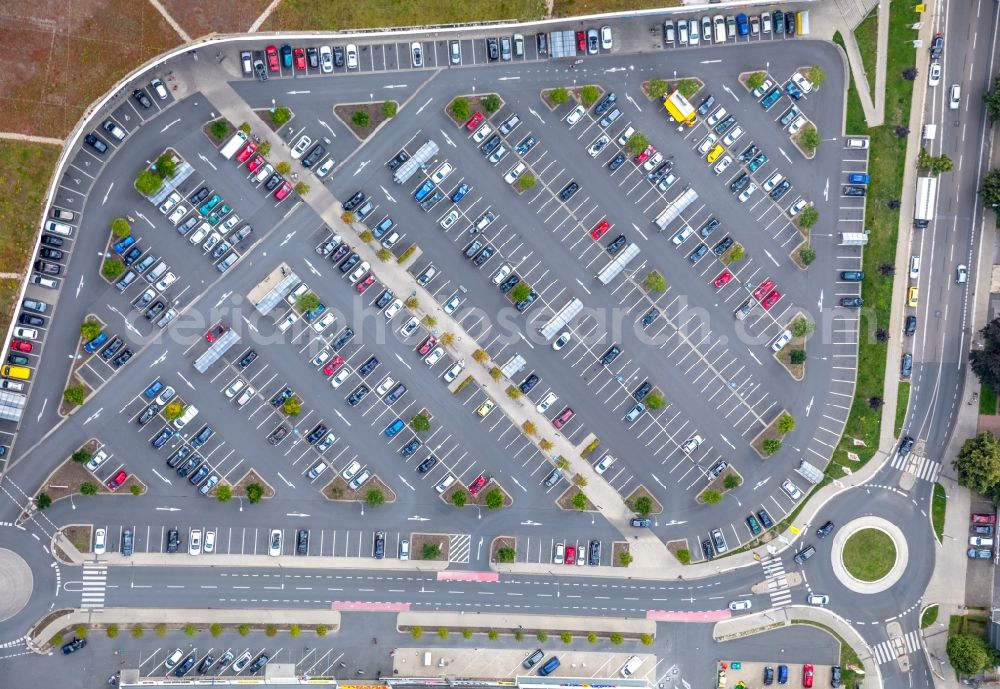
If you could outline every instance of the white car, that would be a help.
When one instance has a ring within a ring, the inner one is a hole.
[[[400,335],[405,338],[410,337],[417,329],[419,325],[419,321],[415,317],[411,317],[408,321],[401,326],[399,330]]]
[[[663,156],[661,152],[657,152],[649,158],[643,165],[643,168],[647,171],[651,171],[663,161]]]
[[[567,331],[560,334],[556,340],[552,344],[553,350],[558,351],[562,349],[571,339],[571,334]]]
[[[168,217],[168,221],[176,226],[180,221],[187,213],[188,211],[187,207],[183,205],[180,205],[175,207]]]
[[[713,168],[714,172],[718,175],[723,173],[733,162],[733,158],[727,154],[722,157],[715,165]]]
[[[351,480],[358,472],[361,468],[361,464],[357,461],[353,461],[349,466],[345,468],[341,475],[345,480]]]
[[[813,605],[821,606],[829,604],[829,596],[825,594],[810,593],[807,597],[808,604]]]
[[[545,413],[554,402],[558,400],[558,396],[554,392],[549,392],[536,406],[536,410],[540,413]]]
[[[682,445],[682,449],[686,454],[690,454],[696,450],[703,442],[703,438],[699,435],[696,434],[691,437]]]
[[[693,232],[693,228],[689,225],[685,225],[682,229],[677,232],[672,238],[672,243],[678,246],[684,242]]]
[[[765,79],[761,86],[755,89],[753,89],[752,93],[756,99],[762,98],[765,94],[769,92],[774,85],[770,79]]]
[[[216,532],[213,530],[209,530],[205,532],[204,537],[203,552],[207,554],[214,553],[216,537]]]
[[[564,560],[565,548],[565,544],[561,543],[557,543],[554,547],[553,554],[553,564],[563,564]]]
[[[86,467],[89,471],[94,472],[107,460],[109,456],[104,450],[100,450],[87,462]]]
[[[580,121],[585,114],[585,110],[582,106],[578,105],[572,110],[566,118],[566,123],[571,127]]]
[[[202,244],[203,251],[207,253],[209,251],[213,250],[222,240],[222,236],[217,232],[212,232],[206,241]]]
[[[439,184],[453,171],[454,167],[449,163],[445,162],[437,169],[430,179],[435,184]]]
[[[785,330],[775,341],[772,345],[772,350],[775,352],[780,352],[788,343],[792,339],[792,334],[790,330]]]
[[[446,383],[450,383],[454,381],[464,368],[466,363],[463,360],[456,363],[446,371],[444,375],[442,376]]]
[[[601,46],[604,50],[611,50],[613,45],[611,26],[604,26],[600,28]]]
[[[798,200],[789,207],[788,211],[791,217],[794,217],[804,210],[808,203],[805,199],[801,198]]]
[[[332,169],[336,162],[333,157],[329,157],[315,170],[315,175],[320,178],[324,178]]]
[[[38,333],[37,329],[27,328],[18,326],[14,330],[14,335],[19,338],[29,340],[36,340],[38,337]]]
[[[752,605],[752,601],[748,599],[741,600],[731,601],[728,606],[731,611],[743,611],[751,609]]]
[[[629,126],[620,134],[617,140],[618,144],[622,146],[625,146],[627,142],[635,133],[635,129],[633,126]]]
[[[346,53],[346,61],[347,69],[358,69],[359,64],[358,61],[358,52],[357,47],[353,44],[348,44],[345,49]]]
[[[325,45],[320,47],[319,51],[320,53],[320,62],[323,73],[332,73],[334,68],[332,53],[330,46]]]
[[[244,380],[240,378],[238,378],[228,386],[225,391],[225,396],[230,399],[237,395],[244,387],[246,384]]]
[[[794,501],[798,501],[802,496],[802,492],[790,479],[786,479],[781,486],[782,490]]]
[[[744,133],[744,129],[739,125],[738,125],[723,138],[723,143],[726,147],[733,145],[736,141],[740,139]]]
[[[200,243],[207,237],[211,227],[206,223],[202,223],[191,235],[189,238],[189,242],[194,245],[196,245]]]
[[[742,203],[746,202],[757,189],[757,185],[754,183],[752,183],[739,195],[738,200]]]
[[[312,139],[307,135],[303,135],[294,146],[291,151],[291,157],[297,161],[301,157],[312,142]]]
[[[933,62],[930,67],[928,79],[928,86],[935,87],[940,84],[942,73],[942,68],[939,62]]]
[[[788,127],[788,131],[791,136],[797,133],[804,127],[807,122],[806,116],[800,116],[793,121]]]
[[[235,403],[238,408],[243,406],[252,398],[255,393],[255,388],[247,386],[242,393]]]
[[[763,34],[769,34],[772,29],[772,17],[770,13],[765,12],[761,15],[762,29]]]
[[[276,557],[281,555],[282,547],[282,531],[279,529],[275,529],[271,531],[269,541],[269,556]]]
[[[589,157],[595,158],[607,145],[611,141],[607,135],[602,135],[592,143],[588,149]]]
[[[427,365],[431,367],[437,363],[444,355],[444,350],[441,346],[437,346],[425,357],[424,361]]]
[[[791,75],[791,80],[805,95],[811,92],[813,88],[813,84],[799,72],[796,72]]]
[[[520,176],[526,168],[526,164],[523,162],[519,162],[507,171],[504,177],[505,182],[512,185]]]
[[[99,528],[95,530],[93,550],[94,554],[99,555],[106,553],[106,528]]]
[[[949,109],[954,110],[958,110],[960,106],[961,94],[961,87],[957,84],[951,86],[949,101]]]
[[[387,393],[391,389],[392,389],[396,382],[392,377],[386,376],[382,381],[376,388],[375,391],[377,395],[383,395]]]
[[[171,386],[167,386],[155,399],[156,404],[163,406],[167,404],[175,395],[175,389]]]
[[[345,366],[339,369],[331,379],[331,384],[333,388],[337,388],[347,380],[351,373],[350,369]]]
[[[772,190],[779,184],[783,181],[784,177],[780,172],[775,172],[771,177],[764,182],[763,187],[763,191],[768,193]]]
[[[275,171],[274,167],[269,163],[267,163],[258,171],[254,178],[257,183],[262,183],[266,179],[270,177]]]
[[[473,135],[473,139],[476,143],[480,143],[484,141],[486,137],[493,133],[492,127],[487,123],[483,123],[476,131]]]
[[[698,150],[700,154],[705,155],[716,143],[718,141],[718,137],[714,133],[710,133],[703,142],[699,145]]]
[[[492,277],[492,281],[494,285],[499,285],[510,275],[513,270],[512,265],[505,263],[500,267]]]
[[[155,286],[160,292],[164,291],[177,280],[177,276],[173,272],[168,272],[162,279],[157,282]]]
[[[200,555],[202,548],[202,531],[199,529],[191,529],[189,536],[189,554],[193,556]]]
[[[159,209],[162,214],[166,214],[181,201],[181,196],[176,192],[172,192],[164,201],[160,206]]]
[[[323,365],[330,357],[331,353],[329,349],[325,348],[314,357],[311,362],[313,366],[318,367]]]
[[[719,122],[729,114],[725,108],[726,107],[720,107],[714,112],[706,119],[706,125],[711,128],[715,126]]]
[[[414,68],[419,68],[423,66],[422,53],[422,45],[418,42],[413,42],[411,45],[411,63]]]
[[[448,229],[453,226],[460,216],[460,212],[456,209],[452,209],[440,222],[440,226],[444,229]]]
[[[399,299],[394,299],[385,309],[383,313],[387,321],[391,321],[394,316],[401,310],[403,306],[403,302]]]
[[[443,308],[445,313],[450,315],[454,313],[454,312],[460,304],[462,300],[460,296],[455,295],[445,304]]]
[[[352,285],[357,283],[370,269],[370,264],[364,260],[348,277],[349,281]]]
[[[222,226],[222,230],[226,232],[233,229],[241,220],[240,216],[236,214],[233,214],[223,222]]]
[[[606,454],[594,467],[595,472],[600,475],[603,475],[610,466],[615,462],[616,458],[610,454]]]
[[[317,332],[321,332],[327,328],[335,322],[336,318],[333,313],[327,312],[322,318],[312,325],[313,329]]]

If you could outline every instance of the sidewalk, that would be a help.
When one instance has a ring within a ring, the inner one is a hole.
[[[442,627],[452,629],[470,628],[474,631],[494,629],[500,632],[504,630],[522,630],[528,636],[542,630],[553,635],[566,631],[577,635],[585,635],[592,631],[600,635],[618,633],[627,638],[637,638],[643,634],[656,635],[657,621],[641,618],[628,618],[576,616],[494,613],[428,612],[400,612],[397,616],[397,631],[404,632],[415,626],[422,627],[425,633]]]

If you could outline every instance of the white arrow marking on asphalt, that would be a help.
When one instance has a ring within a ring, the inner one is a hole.
[[[481,555],[482,547],[484,543],[484,537],[481,537],[478,543],[477,552],[477,560],[481,560]],[[557,588],[557,593],[559,592]]]
[[[151,227],[155,229],[155,225],[147,218],[141,213],[139,212],[134,213],[140,218],[146,221],[150,226]]]
[[[98,409],[95,413],[86,419],[83,423],[83,425],[85,425],[91,421],[99,417],[102,411],[103,411],[103,407]]]
[[[176,511],[180,511],[180,508],[174,507],[156,507],[155,509],[158,511],[169,511],[171,512]],[[135,587],[139,587],[137,584]]]
[[[322,120],[318,120],[319,124],[320,124],[326,128],[330,132],[333,137],[334,137],[338,136],[336,134],[329,125],[328,123]]]
[[[827,178],[824,190],[824,201],[828,201],[830,183],[829,178]]]
[[[307,265],[312,273],[319,277],[322,277],[322,275],[311,263],[308,259],[303,259],[304,261]]]
[[[587,293],[589,296],[592,292],[586,287],[582,281],[577,278],[576,280],[580,285]]]
[[[528,521],[524,521],[520,523],[521,525],[536,526],[540,526],[543,524],[541,523],[536,522],[529,520]]]
[[[756,490],[761,487],[765,485],[770,480],[770,476],[758,482],[753,488],[753,490]]]
[[[739,98],[728,86],[724,85],[723,84],[723,89],[728,93],[738,102],[739,102]]]
[[[422,522],[429,521],[429,518],[428,518],[415,515],[407,518],[409,519],[407,520],[414,521],[418,521]]]
[[[457,146],[447,134],[443,129],[439,129],[439,130],[441,134],[448,144],[452,146],[457,148]]]
[[[682,525],[687,523],[687,521],[670,520],[659,525],[665,526],[669,526]]]
[[[626,67],[618,67],[614,68],[610,68],[603,71],[606,73],[614,73],[622,71],[626,71]]]
[[[656,475],[652,474],[649,475],[661,486],[661,487],[665,489],[667,488],[659,479]]]
[[[819,311],[822,311],[823,305],[823,298],[824,292],[822,289],[819,295],[818,305]]]
[[[43,399],[43,403],[39,413],[37,417],[37,420],[39,423],[44,412],[45,407],[47,404],[48,398]]]
[[[430,97],[416,112],[416,114],[419,115],[427,105],[428,105],[433,101],[433,97]]]
[[[198,156],[200,159],[210,165],[213,169],[213,170],[217,170],[217,168],[207,157],[200,153],[199,152]]]
[[[721,60],[708,60],[704,61],[701,61],[700,64],[712,64],[721,62]]]
[[[257,328],[244,316],[242,316],[243,321],[244,321],[249,328],[255,332],[259,332]]]
[[[301,91],[295,90],[291,91],[289,91],[285,92],[289,95],[311,94],[311,90],[303,90]]]
[[[641,107],[639,105],[630,95],[631,94],[626,93],[626,98],[637,110],[641,111]]]
[[[642,236],[644,240],[648,240],[647,236],[645,235],[635,223],[632,223],[635,230]]]
[[[363,161],[359,166],[352,176],[355,176],[361,172],[364,168],[370,161]]]
[[[311,516],[312,515],[298,512],[293,512],[291,513],[286,513],[286,516],[292,517],[307,518]]]
[[[780,265],[769,252],[765,249],[764,252],[772,261],[776,266]]]
[[[181,118],[178,118],[165,125],[160,131],[160,133],[162,133],[166,131],[175,124],[181,121]]]
[[[351,424],[341,413],[341,412],[335,409],[335,413],[349,426],[351,426]]]
[[[113,181],[108,188],[108,189],[104,196],[102,201],[102,205],[104,205],[107,201],[109,197],[110,192],[113,188],[115,183]]]
[[[545,122],[538,112],[531,108],[529,108],[529,113],[533,115],[534,115],[544,126]]]
[[[519,80],[521,76],[505,76],[507,77],[502,77],[498,78],[499,81],[514,80]]]
[[[277,476],[288,486],[292,488],[294,488],[294,484],[293,484],[286,479],[280,472],[277,472]]]
[[[151,469],[155,475],[167,483],[172,485],[172,482],[154,469]]]
[[[385,187],[380,185],[380,187],[389,201],[393,203],[397,203],[396,202],[395,198],[391,195]]]
[[[161,356],[159,357],[150,364],[150,366],[154,366],[158,364],[163,362],[165,359],[166,354],[169,350],[165,350]]]
[[[814,395],[804,409],[807,417],[809,416],[814,399]]]
[[[762,363],[755,355],[752,350],[749,349],[749,346],[748,348],[748,352],[750,355],[757,363],[762,365]]]
[[[789,163],[793,163],[789,157],[782,148],[779,147],[779,151],[786,159]]]
[[[412,490],[410,491],[415,491],[415,488],[401,475],[397,475],[400,480],[409,488]]]
[[[728,445],[733,449],[735,450],[735,446],[724,436],[720,433],[720,438]]]
[[[397,353],[395,355],[399,361],[409,369],[412,370],[411,366]]]
[[[405,88],[408,86],[405,84],[401,84],[397,85],[393,84],[394,85],[387,85],[382,88],[390,89],[401,88]]]
[[[522,489],[523,492],[527,492],[526,488],[515,478],[511,476],[511,479],[518,487]]]
[[[80,281],[76,290],[75,298],[79,298],[78,297],[82,288],[84,284],[84,276],[81,276],[81,277]]]
[[[223,293],[215,304],[215,308],[217,308],[232,294],[232,290]]]
[[[527,339],[521,332],[518,332],[519,337],[531,348],[534,349],[534,345],[530,342]]]
[[[289,242],[292,237],[296,234],[297,230],[293,230],[293,231],[288,233],[280,244],[279,246],[283,246]]]

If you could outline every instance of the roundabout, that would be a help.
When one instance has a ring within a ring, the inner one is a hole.
[[[899,528],[887,520],[879,517],[868,516],[853,520],[839,529],[833,540],[831,558],[834,574],[843,585],[856,593],[869,594],[879,593],[890,588],[900,580],[908,562],[908,548],[905,536]]]
[[[846,542],[842,554],[843,563],[848,572],[855,578],[867,582],[876,582],[888,574],[896,560],[896,548],[890,536],[881,530],[874,528],[867,528],[856,531]]]
[[[0,621],[5,621],[16,615],[24,608],[31,596],[33,589],[33,577],[28,563],[18,554],[6,548],[0,548],[0,590],[4,590],[4,595],[0,604]]]

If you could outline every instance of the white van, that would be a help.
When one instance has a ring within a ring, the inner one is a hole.
[[[236,153],[248,140],[247,135],[238,129],[231,138],[225,144],[220,151],[223,157],[230,160]]]
[[[429,266],[417,279],[418,284],[423,285],[427,285],[436,275],[438,271],[434,266]]]
[[[442,494],[454,483],[456,479],[453,475],[448,475],[447,477],[437,484],[435,488],[438,493]]]
[[[33,273],[31,277],[30,282],[41,286],[54,289],[58,287],[58,282],[55,280],[37,273]]]
[[[48,221],[45,226],[46,231],[68,237],[72,235],[73,229],[71,226],[54,221]]]
[[[167,270],[168,266],[164,261],[160,261],[151,271],[144,276],[147,281],[151,284],[159,280]]]
[[[311,469],[308,473],[308,479],[315,479],[319,477],[328,467],[327,463],[321,461]]]
[[[621,676],[625,678],[631,677],[642,664],[642,659],[635,655],[634,655],[629,658],[620,671]]]
[[[199,409],[193,404],[186,407],[182,415],[173,422],[175,428],[179,430],[183,428],[197,416]]]

